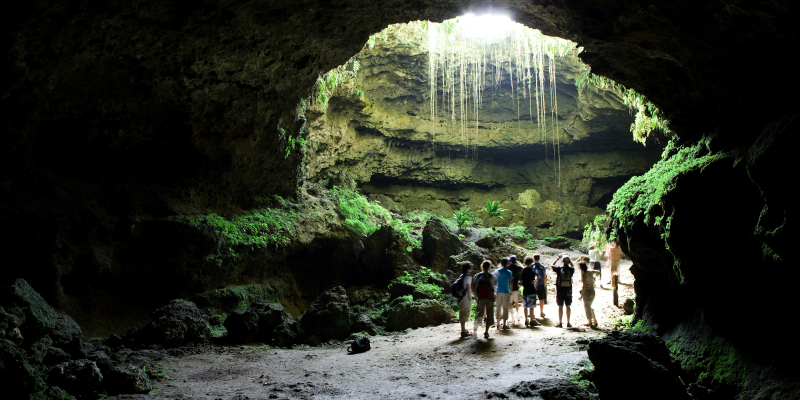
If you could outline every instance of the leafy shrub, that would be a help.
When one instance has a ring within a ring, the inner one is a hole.
[[[481,208],[481,210],[487,212],[489,217],[495,217],[501,220],[504,220],[506,216],[505,211],[506,213],[507,209],[500,209],[500,201],[495,201],[487,200],[487,204],[486,207]]]
[[[596,242],[596,249],[603,249],[608,242],[608,238],[605,233],[605,229],[607,228],[609,219],[607,215],[601,214],[596,216],[593,222],[586,225],[583,234],[583,243],[588,245],[591,242]]]
[[[338,200],[338,204],[341,211],[345,218],[343,225],[355,233],[361,235],[367,235],[378,229],[380,225],[389,223],[391,216],[390,212],[384,208],[378,203],[369,201],[357,190],[350,190],[344,189],[334,186],[330,191]]]
[[[397,281],[409,284],[415,287],[419,291],[432,298],[442,300],[443,289],[435,282],[445,282],[447,278],[444,274],[434,272],[427,267],[421,266],[419,270],[413,273],[406,271],[404,275],[396,278]]]
[[[192,218],[186,222],[191,226],[211,234],[227,246],[246,246],[258,248],[265,248],[272,245],[276,246],[289,244],[299,228],[298,215],[295,211],[272,208],[256,210],[249,213],[227,219],[215,214]]]

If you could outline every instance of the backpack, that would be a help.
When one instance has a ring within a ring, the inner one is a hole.
[[[348,353],[355,354],[365,352],[371,349],[370,342],[368,337],[363,337],[352,341],[350,345],[347,349]]]
[[[451,285],[451,293],[453,297],[459,300],[466,294],[466,290],[464,286],[464,274],[455,279]]]
[[[477,282],[477,295],[479,299],[490,299],[494,300],[494,289],[491,282],[491,275],[486,272],[482,272]]]
[[[571,287],[572,285],[572,278],[574,273],[574,269],[565,267],[561,269],[561,277],[560,286],[563,287]]]

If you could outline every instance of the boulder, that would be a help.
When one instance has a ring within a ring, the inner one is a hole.
[[[592,378],[603,398],[620,399],[640,399],[656,393],[662,398],[677,399],[689,399],[688,393],[679,378],[680,368],[672,362],[669,351],[663,340],[653,335],[634,330],[614,331],[602,338],[593,340],[589,343],[588,355],[595,368]],[[625,383],[621,384],[620,377],[625,377]]]
[[[103,386],[106,392],[111,395],[123,394],[144,394],[152,391],[152,386],[149,378],[147,374],[142,368],[129,363],[111,363],[108,367],[103,369]]]
[[[83,332],[78,324],[68,315],[59,311],[55,314],[54,327],[49,335],[53,342],[53,346],[57,347],[65,351],[74,358],[86,358],[86,347],[81,344],[84,339]]]
[[[474,242],[476,245],[488,249],[492,249],[499,245],[503,242],[501,239],[496,236],[490,235],[491,236],[486,236]]]
[[[457,235],[450,231],[448,227],[439,219],[433,218],[426,223],[423,231],[422,238],[423,264],[435,271],[442,272],[447,267],[450,256],[458,254],[464,251],[465,247],[460,240]]]
[[[385,225],[363,239],[364,249],[360,257],[360,263],[363,269],[364,276],[368,278],[368,283],[377,284],[382,286],[386,285],[396,276],[407,270],[415,268],[416,264],[412,257],[412,253],[408,251],[409,244],[405,238],[399,234],[389,225]]]
[[[172,301],[165,306],[155,311],[153,321],[149,322],[138,334],[136,339],[142,343],[157,344],[167,347],[178,347],[190,343],[206,343],[211,337],[205,314],[193,303],[186,300],[178,299]]]
[[[3,397],[11,399],[27,399],[31,393],[35,393],[40,391],[45,388],[44,381],[35,368],[30,365],[24,351],[8,340],[0,339],[0,388],[2,388]]]
[[[320,337],[322,341],[333,339],[342,339],[346,337],[350,331],[350,309],[348,299],[345,291],[342,286],[338,286],[323,293],[315,299],[299,320],[306,334]]]
[[[553,248],[562,249],[569,249],[572,243],[568,238],[561,236],[556,236],[552,237],[547,237],[543,239],[545,245]]]
[[[42,362],[44,365],[51,366],[67,362],[71,359],[70,355],[63,350],[59,348],[51,346],[48,350]]]
[[[542,379],[534,381],[521,382],[514,385],[508,391],[520,397],[527,398],[539,398],[551,400],[594,400],[598,398],[598,394],[593,392],[587,387],[569,379]]]
[[[434,300],[426,300],[410,301],[406,298],[398,298],[390,303],[385,316],[388,328],[393,331],[400,331],[410,328],[415,328],[438,325],[450,322],[453,316],[452,312],[444,303]]]
[[[23,279],[16,279],[11,284],[0,289],[0,302],[8,313],[13,314],[17,317],[18,326],[24,340],[23,347],[28,348],[48,333],[55,325],[55,321],[56,311]]]
[[[14,331],[19,332],[18,328],[21,323],[21,318],[13,314],[6,312],[4,307],[0,306],[0,339],[7,337],[11,338],[18,336]],[[19,336],[21,337],[21,333]]]
[[[351,322],[351,332],[365,332],[369,334],[375,336],[378,332],[378,328],[369,317],[364,314],[355,315]]]
[[[277,303],[268,303],[260,300],[255,302],[246,310],[237,310],[230,314],[224,321],[224,325],[228,333],[227,340],[237,343],[244,343],[256,341],[269,342],[272,338],[272,332],[279,325],[287,321],[291,321],[292,317],[286,312],[281,304]]]
[[[27,353],[31,360],[37,363],[42,363],[50,348],[52,344],[52,340],[47,336],[45,336],[40,338],[36,341],[32,343],[26,340],[23,344],[28,346],[22,346],[26,349]]]
[[[302,343],[306,338],[305,332],[301,324],[297,321],[293,320],[294,321],[286,321],[274,328],[272,333],[273,341],[273,345],[280,347],[291,347],[292,345]]]
[[[103,376],[95,362],[85,359],[80,360],[74,360],[59,364],[50,369],[48,375],[48,384],[62,388],[70,393],[85,394],[101,391],[101,383]]]

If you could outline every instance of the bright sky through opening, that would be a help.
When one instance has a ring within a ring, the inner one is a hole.
[[[494,14],[486,14],[477,16],[470,13],[459,18],[459,23],[463,26],[466,36],[488,39],[493,39],[503,36],[509,32],[515,23],[507,16]]]

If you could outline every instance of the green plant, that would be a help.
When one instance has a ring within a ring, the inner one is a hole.
[[[597,249],[604,249],[609,240],[605,232],[608,225],[609,219],[606,214],[600,214],[595,217],[593,222],[586,225],[583,234],[583,243],[586,244],[593,242],[595,243]]]
[[[263,248],[288,244],[299,229],[298,216],[295,211],[272,208],[254,210],[249,213],[229,218],[224,218],[216,214],[195,217],[185,221],[189,225],[212,235],[229,248],[239,246]]]
[[[335,68],[323,75],[319,76],[313,90],[316,94],[314,99],[319,108],[324,111],[327,107],[330,97],[335,89],[344,83],[355,78],[360,68],[360,63],[354,56],[344,64]]]
[[[454,215],[455,220],[457,225],[459,229],[463,229],[470,225],[470,221],[468,217],[463,211],[459,210]]]
[[[504,220],[506,216],[505,211],[506,213],[507,209],[500,209],[500,201],[495,201],[487,200],[487,205],[480,210],[487,212],[489,217],[495,217],[501,220]]]
[[[394,280],[414,286],[416,290],[424,294],[429,297],[442,300],[443,288],[434,282],[442,282],[446,280],[446,276],[443,274],[435,272],[428,268],[423,266],[421,266],[419,270],[413,272],[405,271],[404,275],[399,276]]]
[[[391,219],[391,214],[377,202],[370,202],[356,190],[350,190],[344,189],[334,186],[330,191],[338,200],[339,208],[345,218],[343,225],[354,233],[361,235],[366,235],[371,233],[378,229],[379,225],[389,223]]]

